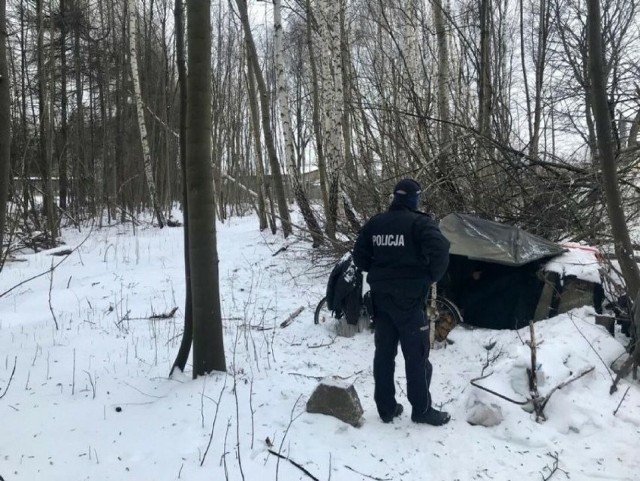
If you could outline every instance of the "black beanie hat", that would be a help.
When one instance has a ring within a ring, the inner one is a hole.
[[[393,191],[394,195],[417,196],[421,194],[421,186],[417,181],[407,178],[400,181],[395,187]]]
[[[402,180],[395,186],[394,191],[393,204],[402,205],[412,210],[416,210],[418,206],[418,203],[421,192],[421,187],[419,183],[412,179],[407,178]]]

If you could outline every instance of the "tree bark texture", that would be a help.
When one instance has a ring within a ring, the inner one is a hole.
[[[492,0],[481,0],[479,16],[480,22],[480,47],[479,70],[479,116],[478,129],[481,135],[486,137],[490,136],[490,128],[492,104],[491,65],[491,18],[492,14],[491,10]]]
[[[187,180],[187,143],[186,135],[187,129],[187,104],[188,100],[187,89],[187,77],[185,57],[183,0],[175,0],[174,11],[176,55],[176,66],[178,74],[178,85],[180,102],[179,109],[179,143],[180,163],[182,175],[182,200],[185,284],[185,295],[184,328],[181,343],[171,371],[177,368],[184,371],[191,349],[193,338],[193,317],[191,281],[190,255],[189,218]]]
[[[46,218],[46,229],[53,240],[57,235],[57,230],[54,211],[54,200],[50,182],[52,173],[51,156],[49,141],[48,128],[51,121],[47,85],[47,74],[45,66],[44,29],[44,11],[43,0],[37,0],[36,4],[37,26],[37,47],[38,97],[39,119],[39,146],[40,172],[44,187],[43,192],[43,205]]]
[[[300,175],[295,157],[294,138],[287,89],[283,53],[284,49],[283,45],[282,10],[281,0],[274,0],[274,28],[275,58],[277,93],[281,124],[282,125],[285,147],[285,156],[289,171],[289,175],[294,196],[302,214],[307,228],[311,234],[313,241],[313,247],[317,247],[322,244],[323,240],[322,232],[313,212],[301,182]]]
[[[255,76],[252,62],[247,62],[247,73],[246,77],[250,115],[251,129],[255,147],[256,155],[256,179],[258,194],[257,201],[258,205],[259,227],[261,231],[267,228],[266,198],[265,179],[263,153],[261,139],[261,130],[259,116],[259,110],[255,84]]]
[[[139,71],[137,57],[137,12],[135,0],[129,0],[129,44],[131,73],[140,135],[144,167],[144,171],[152,208],[156,216],[160,228],[163,228],[166,222],[164,216],[161,205],[159,203],[156,186],[154,178],[153,167],[149,145],[149,140],[146,126],[144,108],[141,91]]]
[[[262,127],[264,135],[267,152],[271,169],[271,175],[276,196],[279,216],[282,224],[283,232],[286,239],[292,232],[292,228],[284,187],[281,171],[276,149],[271,125],[270,102],[270,98],[264,78],[258,60],[257,51],[251,30],[248,14],[247,0],[236,0],[239,10],[244,33],[248,49],[248,61],[252,62],[260,99]]]
[[[216,236],[216,210],[213,186],[213,169],[211,160],[211,128],[212,122],[211,99],[211,45],[210,2],[199,0],[187,0],[188,78],[187,87],[188,98],[187,111],[187,176],[189,219],[189,252],[191,271],[191,287],[193,299],[193,377],[204,375],[213,371],[226,371],[220,298],[217,245]]]
[[[311,78],[312,112],[312,122],[315,139],[316,154],[322,200],[326,220],[330,218],[329,207],[327,167],[324,151],[324,137],[322,129],[320,98],[320,86],[316,56],[316,53],[313,41],[313,32],[312,25],[317,23],[311,7],[311,0],[306,0],[307,19],[306,32],[306,37],[308,49]]]
[[[9,83],[7,56],[7,43],[8,37],[6,27],[6,0],[0,0],[0,260],[4,255],[3,249],[4,243],[4,233],[6,222],[6,215],[7,201],[9,194],[10,156],[11,135],[10,134],[10,106]]]
[[[640,287],[640,272],[634,258],[633,250],[619,191],[615,149],[609,107],[607,102],[606,77],[604,71],[604,54],[601,24],[600,4],[598,0],[587,0],[588,28],[589,67],[592,89],[592,106],[596,128],[598,149],[608,212],[614,243],[615,252],[626,284],[626,288],[630,298],[635,299]],[[640,335],[640,326],[635,327]]]
[[[322,42],[322,65],[321,86],[324,121],[324,128],[325,152],[328,163],[328,217],[326,221],[326,229],[328,237],[335,240],[338,216],[338,208],[340,185],[340,173],[344,163],[344,158],[342,148],[342,118],[341,111],[343,107],[342,78],[342,68],[340,50],[340,8],[343,8],[343,2],[339,0],[335,1],[322,0],[318,2],[319,8],[320,41]]]

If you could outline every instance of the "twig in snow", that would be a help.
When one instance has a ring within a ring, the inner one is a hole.
[[[282,252],[286,251],[288,248],[288,246],[284,245],[286,246],[284,246],[280,248],[272,254],[272,258],[273,257],[277,255]]]
[[[268,449],[268,452],[274,455],[280,459],[282,459],[286,460],[306,474],[308,477],[316,481],[319,481],[319,478],[316,477],[312,474],[305,468],[301,465],[287,456],[283,455],[276,451],[272,449]]]
[[[150,316],[149,319],[168,319],[173,318],[178,309],[178,307],[174,307],[171,311],[165,313],[159,314],[155,314]]]
[[[543,472],[546,469],[550,471],[550,472],[546,477],[542,472],[540,473],[543,481],[547,481],[558,471],[563,473],[569,478],[568,472],[558,467],[559,457],[557,452],[553,453],[547,453],[547,455],[554,459],[552,467],[546,466],[543,468]]]
[[[525,405],[529,404],[529,400],[522,401],[518,401],[496,392],[476,383],[479,381],[487,378],[493,374],[493,372],[486,375],[475,378],[470,381],[470,384],[478,388],[505,400],[518,405]]]
[[[294,421],[299,417],[302,413],[301,413],[294,417],[294,412],[302,395],[300,395],[296,400],[291,410],[290,415],[290,419],[282,439],[278,450],[278,454],[281,454],[283,445],[289,430]],[[276,464],[276,480],[278,479],[279,463],[280,457],[278,457],[278,461]]]
[[[483,376],[485,372],[485,370],[489,367],[501,357],[504,353],[502,349],[503,348],[500,348],[497,353],[496,353],[491,356],[489,351],[487,351],[485,363],[484,364],[481,372],[481,376]]]
[[[203,455],[200,465],[201,466],[203,465],[212,442],[215,426],[217,420],[219,408],[221,403],[221,399],[224,391],[226,387],[227,380],[227,376],[225,376],[225,380],[222,388],[219,394],[213,421],[207,446]],[[225,451],[226,449],[226,434],[225,436]],[[228,434],[229,425],[227,428],[227,432]]]
[[[50,274],[50,278],[48,296],[48,302],[49,308],[55,324],[56,330],[56,331],[59,330],[59,325],[54,311],[52,305],[52,295],[53,273],[53,258],[51,262]],[[66,255],[68,255],[72,252],[68,252],[70,253]]]
[[[574,326],[578,332],[583,338],[599,359],[601,362],[605,367],[610,376],[613,382],[614,378],[609,367],[595,348],[592,344],[581,331],[576,324],[573,319],[573,316],[570,312],[569,317]]]
[[[0,399],[2,399],[6,394],[7,393],[12,381],[13,377],[15,373],[17,361],[17,355],[14,359],[14,364],[9,380],[5,389],[3,393],[0,395]]]
[[[314,344],[314,345],[307,344],[307,348],[311,348],[310,349],[314,348],[318,348],[330,346],[334,344],[337,337],[338,336],[333,336],[335,337],[331,338],[330,342],[318,344]]]
[[[86,373],[89,379],[90,384],[92,389],[92,399],[95,399],[96,397],[96,384],[93,379],[91,375],[88,371],[85,370],[84,372]]]
[[[0,294],[0,298],[4,297],[7,294],[19,287],[29,282],[45,275],[51,272],[66,260],[71,254],[77,250],[87,241],[93,230],[93,224],[88,234],[83,241],[74,248],[71,253],[66,255],[56,264],[49,269],[41,273],[24,280],[5,291]]]
[[[353,468],[347,465],[344,467],[360,475],[376,481],[390,481],[393,479],[391,478],[383,478],[377,477],[360,472]]]
[[[621,405],[630,389],[630,386],[628,386],[617,407],[614,411],[613,413],[614,417],[617,413]]]
[[[327,376],[316,376],[297,373],[292,372],[288,374],[291,375],[303,377],[317,380],[321,380],[325,378]]]
[[[298,309],[288,316],[288,318],[280,324],[280,328],[284,328],[288,326],[294,321],[296,317],[300,315],[300,313],[304,310],[304,306],[300,306]]]
[[[555,387],[543,398],[541,407],[543,411],[549,401],[550,398],[554,392],[561,389],[571,383],[579,379],[592,371],[596,368],[593,365],[578,374],[569,378]]]
[[[617,391],[617,385],[621,379],[628,375],[634,362],[636,357],[635,352],[640,352],[640,351],[634,348],[634,352],[630,354],[626,361],[622,365],[619,370],[610,388],[610,396]]]

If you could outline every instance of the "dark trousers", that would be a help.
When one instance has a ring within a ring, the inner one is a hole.
[[[379,415],[384,418],[393,414],[396,405],[394,380],[395,360],[399,341],[405,360],[407,391],[408,399],[415,413],[422,413],[432,405],[429,390],[432,374],[432,366],[428,359],[430,347],[429,336],[429,325],[424,313],[422,299],[402,299],[386,294],[378,294],[374,292],[372,296],[374,306],[375,338],[374,372],[375,388],[374,397]]]

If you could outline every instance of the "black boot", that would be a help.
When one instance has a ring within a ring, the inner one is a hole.
[[[431,407],[425,411],[421,413],[412,413],[411,418],[413,422],[421,424],[428,424],[434,426],[440,426],[445,424],[449,422],[451,418],[448,413],[443,411],[439,411]]]
[[[399,416],[403,413],[403,407],[401,404],[397,403],[394,412],[389,416],[381,417],[382,421],[385,423],[389,423],[393,421],[393,419]]]

